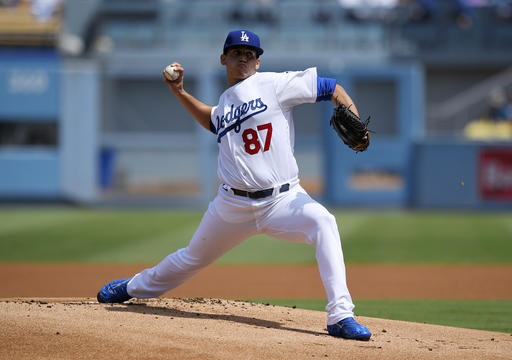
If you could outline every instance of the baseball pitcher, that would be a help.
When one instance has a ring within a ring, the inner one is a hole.
[[[311,198],[299,183],[298,168],[293,154],[294,142],[293,106],[321,101],[332,101],[336,107],[331,122],[337,133],[348,146],[357,151],[363,151],[369,146],[369,134],[366,128],[367,122],[360,121],[357,109],[349,95],[334,79],[318,77],[316,68],[285,73],[259,72],[262,52],[259,36],[247,30],[239,30],[228,33],[219,62],[226,68],[228,87],[222,94],[217,105],[213,106],[201,102],[183,88],[184,68],[176,62],[164,70],[164,78],[170,90],[198,122],[216,138],[219,147],[218,173],[221,183],[216,197],[210,204],[188,246],[169,255],[154,267],[142,271],[131,278],[112,281],[103,287],[96,297],[100,303],[120,303],[132,298],[150,298],[157,297],[187,281],[200,270],[249,237],[263,233],[282,240],[312,244],[316,250],[316,259],[327,297],[327,329],[330,335],[357,340],[370,340],[371,334],[369,330],[355,321],[353,311],[354,305],[347,287],[344,261],[338,228],[334,216],[323,206]]]

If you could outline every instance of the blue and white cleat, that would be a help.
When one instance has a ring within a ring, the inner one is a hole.
[[[127,285],[131,278],[115,280],[107,284],[98,292],[97,297],[98,302],[103,303],[122,303],[132,298],[127,291]]]
[[[333,336],[348,339],[367,341],[371,338],[371,333],[368,328],[356,322],[356,321],[353,317],[349,317],[342,320],[335,324],[327,326],[328,333]]]

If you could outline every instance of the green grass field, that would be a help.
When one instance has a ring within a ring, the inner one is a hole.
[[[512,300],[448,300],[375,300],[363,299],[354,301],[356,307],[354,311],[356,315],[397,320],[411,321],[415,322],[459,327],[512,333]],[[292,307],[322,311],[325,309],[326,301],[313,299],[247,299],[253,302]]]
[[[48,207],[36,209],[18,208],[0,209],[0,262],[110,262],[154,263],[160,260],[169,253],[186,245],[201,220],[202,212],[181,211],[102,210]],[[342,237],[346,263],[381,263],[512,264],[512,213],[436,213],[414,212],[341,212],[335,212]],[[303,244],[289,243],[262,236],[257,236],[248,240],[221,258],[220,263],[315,263],[313,247]]]
[[[59,207],[7,207],[0,209],[0,262],[14,262],[155,263],[176,249],[186,246],[200,221],[203,212],[192,211],[92,209]],[[512,213],[439,212],[367,211],[334,211],[341,233],[346,263],[391,264],[512,264]],[[361,315],[508,332],[512,332],[512,300],[363,300],[356,301],[357,314]],[[221,258],[218,263],[285,263],[310,264],[315,262],[313,247],[304,244],[288,243],[263,236],[257,236],[248,240]],[[267,300],[273,304],[323,310],[325,303],[317,300]]]

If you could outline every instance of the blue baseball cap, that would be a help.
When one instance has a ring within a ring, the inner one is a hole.
[[[223,52],[226,55],[228,48],[235,46],[248,46],[254,48],[259,56],[263,54],[263,50],[260,46],[260,40],[258,36],[254,33],[250,31],[246,30],[236,30],[230,32],[225,40]]]

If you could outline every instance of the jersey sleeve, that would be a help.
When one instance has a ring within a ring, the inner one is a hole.
[[[282,107],[289,108],[304,103],[314,103],[317,98],[317,71],[316,66],[302,71],[279,73],[276,79],[276,95],[278,101]]]

